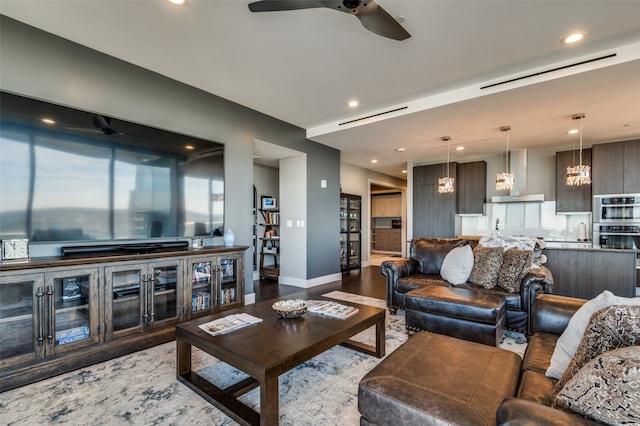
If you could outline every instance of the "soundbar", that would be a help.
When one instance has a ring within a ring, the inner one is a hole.
[[[119,244],[90,245],[82,246],[72,246],[62,247],[62,256],[97,254],[132,254],[149,253],[158,250],[162,250],[176,248],[188,248],[189,244],[188,241],[173,241],[169,242],[149,243]]]

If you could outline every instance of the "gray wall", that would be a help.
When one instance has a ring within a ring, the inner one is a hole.
[[[252,139],[266,140],[301,151],[308,150],[310,176],[314,177],[320,173],[319,167],[339,172],[339,152],[307,140],[302,129],[176,81],[23,24],[0,15],[0,89],[84,110],[108,115],[147,125],[195,136],[225,144],[225,226],[233,229],[236,235],[236,244],[250,246],[252,237],[253,159]],[[332,203],[311,193],[307,201],[309,211],[318,216],[337,217],[338,198]],[[313,241],[313,254],[334,251],[339,241],[338,231]],[[321,261],[313,271],[314,276],[339,273],[339,265]],[[247,293],[253,292],[251,254],[248,249],[246,256]],[[321,226],[326,220],[319,220],[317,225]]]

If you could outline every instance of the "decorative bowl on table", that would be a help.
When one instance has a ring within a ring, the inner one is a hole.
[[[284,300],[276,302],[272,305],[272,309],[281,317],[287,319],[297,318],[303,315],[307,310],[307,301],[300,299],[295,299],[291,300]]]

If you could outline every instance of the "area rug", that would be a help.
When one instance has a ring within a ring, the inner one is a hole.
[[[0,394],[0,419],[2,424],[10,426],[25,425],[178,425],[236,425],[234,421],[175,379],[175,342],[170,342]],[[359,424],[359,414],[357,410],[357,389],[360,379],[381,360],[341,346],[336,346],[280,376],[280,425],[328,425],[355,426]],[[246,377],[243,373],[195,348],[193,352],[193,369],[220,387],[225,387]],[[400,310],[398,315],[386,315],[385,335],[386,353],[390,354],[408,338],[404,326],[404,312]],[[324,296],[348,302],[367,304],[384,308],[386,301],[344,292],[331,292]],[[259,412],[259,389],[254,389],[240,399]],[[375,344],[374,328],[355,335],[354,339],[370,344]],[[516,348],[523,346],[510,343]]]
[[[236,423],[175,379],[175,341],[78,370],[0,394],[0,421],[6,425],[235,425]],[[359,380],[381,360],[341,346],[336,346],[280,376],[280,425],[358,425],[357,390]],[[243,373],[194,348],[193,355],[193,368],[220,387],[225,387],[245,377]],[[404,328],[404,317],[400,315],[386,315],[386,354],[390,353],[408,338]],[[259,411],[259,389],[255,389],[240,398],[248,405]],[[354,339],[370,344],[375,342],[374,328],[355,335]]]

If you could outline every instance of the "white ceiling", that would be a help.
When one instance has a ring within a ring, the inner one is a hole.
[[[451,146],[466,145],[462,153],[452,150],[451,161],[472,161],[505,152],[505,137],[498,128],[510,124],[512,149],[546,147],[561,150],[576,147],[576,139],[565,132],[578,124],[569,117],[584,112],[584,145],[640,137],[640,0],[565,1],[489,0],[459,1],[377,0],[393,17],[405,17],[403,25],[413,37],[403,41],[391,40],[367,31],[354,16],[325,9],[251,13],[245,0],[190,0],[186,6],[173,6],[166,0],[1,0],[0,13],[52,33],[305,128],[310,139],[339,149],[345,162],[401,178],[407,161],[423,164],[443,162],[447,150],[440,137],[451,136]],[[612,54],[610,58],[486,89],[481,86]],[[586,41],[568,47],[559,40],[574,30],[587,32]],[[346,125],[340,123],[397,108],[401,111]],[[358,109],[350,109],[346,104],[352,98],[360,101]],[[405,147],[405,153],[394,152],[397,147]]]

